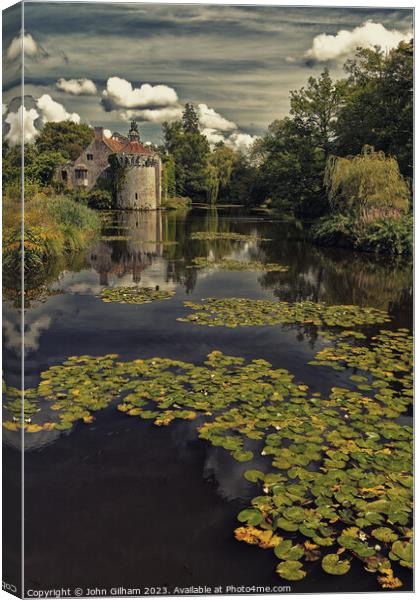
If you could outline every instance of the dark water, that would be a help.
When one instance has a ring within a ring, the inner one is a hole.
[[[201,363],[213,349],[248,358],[265,358],[277,368],[286,368],[316,391],[325,392],[346,380],[349,374],[307,364],[326,343],[313,327],[278,326],[229,329],[201,327],[175,320],[191,311],[181,303],[211,296],[324,301],[330,304],[356,304],[384,309],[393,317],[389,327],[412,327],[411,266],[404,260],[396,262],[358,253],[318,248],[309,243],[296,225],[251,213],[245,217],[238,212],[195,209],[187,214],[115,213],[106,235],[128,236],[129,240],[99,241],[77,263],[50,280],[42,299],[34,299],[26,312],[26,387],[37,385],[41,371],[64,361],[69,355],[118,353],[123,360],[159,356]],[[241,476],[249,466],[236,462],[228,453],[197,438],[196,422],[176,423],[164,428],[122,414],[111,407],[97,414],[93,424],[76,426],[70,433],[48,432],[26,436],[25,481],[25,555],[27,588],[150,586],[285,585],[274,573],[277,561],[273,553],[236,542],[233,537],[237,513],[255,494],[255,487]],[[341,577],[326,576],[319,563],[306,563],[307,578],[290,584],[293,592],[377,591],[376,576],[353,564],[351,574]],[[134,283],[177,291],[172,299],[140,306],[103,303],[97,296],[102,287],[129,285]],[[263,273],[199,270],[187,268],[196,255],[279,262],[290,267],[287,273]],[[7,307],[5,316],[8,377],[10,384],[17,385],[18,353],[13,335],[17,327],[17,313]],[[248,233],[274,239],[270,242],[190,241],[190,233],[203,230]],[[5,449],[10,460],[16,460],[17,452],[11,445]],[[405,573],[397,573],[409,590],[412,586]]]

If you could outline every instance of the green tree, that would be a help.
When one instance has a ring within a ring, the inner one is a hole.
[[[334,82],[331,77],[326,67],[318,78],[310,77],[306,87],[291,92],[291,107],[290,112],[295,131],[303,137],[310,135],[311,143],[315,145],[317,149],[321,150],[325,159],[333,151],[336,138],[336,119],[344,98],[345,86],[344,82]]]
[[[86,146],[91,142],[94,137],[94,132],[92,128],[85,124],[78,124],[68,121],[63,121],[55,123],[46,123],[37,138],[35,143],[37,150],[41,153],[51,151],[58,151],[68,160],[75,160],[81,153]]]
[[[199,119],[193,104],[189,103],[186,103],[184,109],[183,113],[182,118],[183,129],[185,133],[199,133]]]
[[[164,147],[166,152],[174,157],[175,165],[176,195],[194,198],[201,197],[206,193],[208,157],[210,150],[207,138],[198,131],[198,118],[194,108],[191,104],[187,104],[184,113],[183,119],[169,124],[164,122],[163,127]]]
[[[26,175],[34,182],[38,183],[41,187],[48,186],[52,183],[57,168],[66,161],[66,160],[60,152],[54,151],[47,151],[40,153],[33,157],[30,165],[25,164]]]
[[[323,188],[323,173],[325,165],[324,153],[313,140],[310,127],[301,122],[296,125],[295,121],[290,118],[275,121],[270,125],[267,133],[256,146],[259,164],[258,173],[254,187],[254,195],[260,202],[270,199],[277,207],[288,211],[292,211],[298,216],[315,216],[325,211],[327,204]]]
[[[210,202],[215,203],[218,199],[220,193],[226,193],[229,184],[231,180],[234,165],[236,158],[235,152],[231,149],[225,146],[223,142],[216,145],[214,149],[209,156],[207,170],[207,195]]]
[[[347,73],[346,88],[346,100],[339,112],[336,128],[338,133],[337,151],[341,155],[360,153],[363,146],[367,144],[397,158],[401,172],[406,177],[412,177],[413,160],[413,42],[401,42],[398,47],[386,53],[378,47],[371,49],[359,49],[354,59],[348,61],[344,67]]]

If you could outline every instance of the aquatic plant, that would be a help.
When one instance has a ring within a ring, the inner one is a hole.
[[[305,301],[293,303],[242,298],[206,298],[202,304],[186,301],[184,306],[194,309],[195,312],[176,320],[183,322],[191,322],[199,325],[214,326],[236,327],[274,325],[288,323],[302,323],[323,326],[351,327],[357,325],[382,323],[390,320],[386,312],[373,308],[350,305],[329,306],[324,303],[317,303],[310,301]]]
[[[104,288],[101,292],[101,299],[105,302],[113,302],[127,304],[144,304],[169,298],[175,295],[175,292],[171,290],[160,290],[156,288],[144,287],[140,288],[136,286],[121,286],[123,287],[109,288]]]
[[[244,241],[250,242],[261,241],[271,241],[267,238],[262,238],[255,235],[250,235],[231,232],[202,231],[200,232],[193,232],[191,235],[191,239],[196,240],[210,241],[219,240]]]
[[[260,359],[250,361],[213,351],[202,366],[163,357],[120,362],[117,355],[70,357],[64,364],[51,367],[42,374],[38,389],[25,391],[31,403],[27,414],[36,421],[42,417],[33,407],[47,403],[54,417],[45,423],[25,424],[25,430],[35,432],[44,429],[69,430],[78,419],[90,424],[94,412],[116,401],[118,410],[131,417],[151,420],[158,426],[167,426],[176,419],[199,420],[198,435],[213,445],[223,447],[238,462],[250,462],[256,453],[264,457],[264,470],[247,469],[243,476],[258,488],[257,494],[238,515],[239,526],[234,533],[236,539],[272,552],[278,563],[276,571],[283,579],[297,581],[307,576],[305,563],[320,561],[322,569],[332,577],[348,573],[354,560],[359,559],[368,573],[376,573],[380,586],[387,589],[399,588],[403,583],[394,574],[394,566],[412,569],[412,428],[395,420],[406,411],[412,395],[411,358],[411,338],[406,330],[393,331],[382,331],[370,341],[358,332],[346,331],[332,336],[332,346],[318,352],[315,364],[358,370],[349,377],[349,387],[333,387],[326,398],[294,379],[291,373]],[[7,410],[19,411],[14,396]]]
[[[205,257],[197,257],[192,260],[192,265],[189,265],[189,268],[214,268],[226,270],[247,271],[287,272],[289,267],[274,263],[263,263],[256,261],[239,261],[231,259],[223,258],[220,261],[216,260],[212,260]]]

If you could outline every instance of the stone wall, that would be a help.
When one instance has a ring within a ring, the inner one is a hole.
[[[157,187],[156,166],[126,166],[122,188],[118,193],[117,198],[117,206],[122,209],[141,210],[154,210],[158,208],[159,195]]]
[[[76,161],[62,165],[57,172],[57,178],[62,181],[70,189],[75,190],[79,189],[90,190],[95,186],[99,177],[108,175],[108,157],[111,151],[97,135],[95,138],[83,152]],[[86,179],[78,179],[75,174],[79,167],[86,167]],[[94,157],[89,161],[88,155]],[[66,180],[63,176],[64,171],[66,174]]]

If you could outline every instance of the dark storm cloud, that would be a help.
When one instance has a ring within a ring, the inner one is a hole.
[[[28,87],[31,94],[49,93],[70,112],[76,111],[93,125],[102,124],[111,129],[121,129],[118,112],[101,104],[103,90],[109,77],[116,76],[127,80],[137,87],[143,83],[167,85],[175,89],[181,102],[189,101],[205,103],[249,133],[261,133],[272,120],[286,114],[289,106],[289,90],[301,87],[309,76],[323,67],[304,57],[315,36],[324,33],[335,36],[340,29],[353,29],[360,26],[369,19],[391,29],[406,31],[412,26],[412,11],[396,9],[236,6],[69,3],[25,3],[25,28],[49,54],[48,59],[39,63],[27,61],[26,72]],[[74,97],[56,90],[55,81],[61,78],[89,78],[98,88],[98,97]],[[143,128],[151,138],[158,138],[159,125],[147,124]],[[338,76],[342,73],[339,64],[332,64],[332,74]],[[16,78],[11,78],[9,84],[15,83]]]

